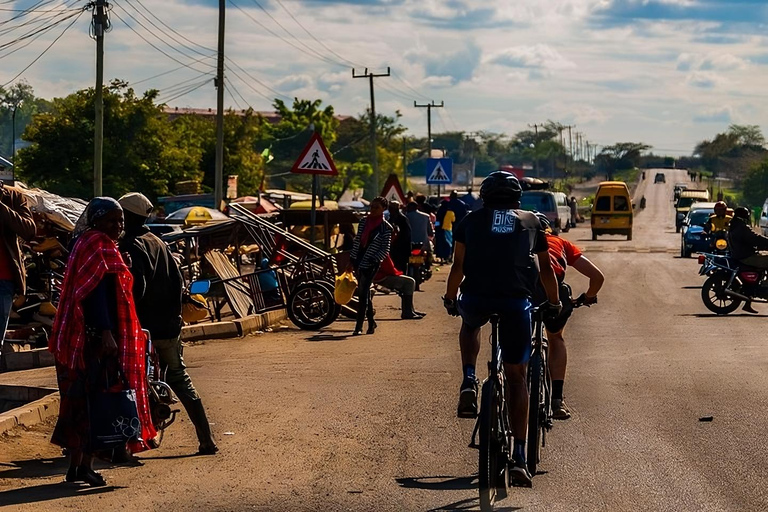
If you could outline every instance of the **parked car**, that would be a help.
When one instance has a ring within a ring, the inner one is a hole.
[[[710,216],[714,211],[715,203],[709,202],[699,202],[692,204],[682,223],[681,246],[681,250],[680,254],[682,258],[688,258],[693,253],[710,251],[710,237],[705,233],[704,229]]]
[[[655,174],[654,182],[655,184],[660,183],[664,183],[666,182],[665,178],[665,174],[660,172]]]
[[[768,197],[763,204],[761,213],[759,221],[759,226],[760,230],[764,236],[768,236]]]
[[[521,200],[521,209],[531,211],[537,211],[546,215],[552,227],[554,233],[559,233],[563,225],[567,222],[567,217],[561,219],[554,192],[544,191],[524,191]]]
[[[561,192],[554,192],[557,208],[559,218],[561,222],[561,231],[566,232],[570,230],[570,224],[571,210],[568,204],[568,199],[565,193]]]
[[[686,189],[680,193],[680,196],[675,204],[676,216],[676,232],[680,232],[683,224],[684,219],[691,207],[695,202],[706,202],[710,200],[709,191],[707,190],[696,190]]]
[[[632,240],[633,212],[633,207],[626,182],[610,181],[600,183],[596,194],[591,217],[592,240],[597,240],[598,235],[611,234],[626,235],[627,240]]]

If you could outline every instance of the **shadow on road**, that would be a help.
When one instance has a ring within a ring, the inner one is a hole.
[[[440,476],[412,477],[397,478],[396,481],[400,487],[407,488],[411,488],[429,490],[464,490],[475,489],[477,486],[477,476],[473,475],[466,477]]]
[[[682,286],[681,289],[692,290],[698,290],[702,289],[702,286],[698,285],[700,286]]]
[[[83,487],[78,484],[69,484],[61,482],[62,483],[50,483],[10,490],[0,492],[0,504],[5,506],[10,505],[16,505],[36,503],[64,498],[77,496],[101,494],[115,491],[124,487],[110,486],[94,488],[87,487]]]
[[[352,334],[348,331],[343,331],[347,334],[318,334],[308,337],[306,341],[315,342],[336,341],[340,341],[348,339]]]
[[[64,476],[69,466],[69,462],[67,458],[62,457],[60,458],[34,459],[0,464],[0,478],[17,478],[21,479],[34,478],[43,478],[58,475]],[[1,499],[0,503],[3,503]]]
[[[697,314],[679,314],[675,316],[684,317],[709,318],[724,318],[728,317],[751,318],[768,318],[768,315],[762,314],[758,314],[740,313],[725,315],[720,315],[713,313],[701,313]]]
[[[473,498],[462,500],[436,508],[430,509],[426,512],[464,511],[473,511],[480,510],[479,503],[477,498]],[[494,507],[494,511],[499,512],[511,512],[521,510],[523,509],[520,507],[506,507],[496,504]]]

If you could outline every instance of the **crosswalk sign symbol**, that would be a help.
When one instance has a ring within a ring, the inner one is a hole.
[[[334,176],[338,174],[337,170],[330,155],[318,133],[314,133],[304,150],[295,163],[291,171],[293,173],[316,174],[321,175]]]
[[[452,183],[452,159],[448,158],[435,159],[430,157],[427,161],[426,175],[427,177],[426,184],[448,184]]]

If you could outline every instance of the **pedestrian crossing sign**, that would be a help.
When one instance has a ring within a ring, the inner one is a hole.
[[[448,158],[427,158],[426,177],[426,183],[432,185],[448,184],[452,183],[452,159]]]
[[[294,164],[291,172],[296,173],[313,174],[331,176],[336,176],[338,173],[332,158],[325,146],[322,139],[318,133],[313,134],[301,155]]]

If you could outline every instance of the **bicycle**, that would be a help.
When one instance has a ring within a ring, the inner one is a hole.
[[[553,426],[552,395],[552,381],[549,370],[548,362],[549,348],[548,341],[545,336],[544,324],[545,312],[542,307],[534,307],[531,311],[533,324],[532,343],[532,353],[528,365],[529,404],[528,429],[526,444],[526,460],[529,472],[532,477],[536,475],[537,466],[541,459],[541,451],[546,445],[546,436]],[[589,307],[597,302],[588,302],[587,295],[583,294],[573,301],[573,308],[577,309],[583,306]]]
[[[479,449],[479,487],[480,507],[483,512],[492,511],[495,502],[506,498],[508,491],[508,462],[511,457],[511,431],[505,395],[505,378],[498,335],[499,316],[494,314],[491,318],[492,333],[491,338],[491,359],[488,363],[489,374],[482,384],[480,409],[473,432],[470,447]],[[479,433],[479,444],[475,442]]]

